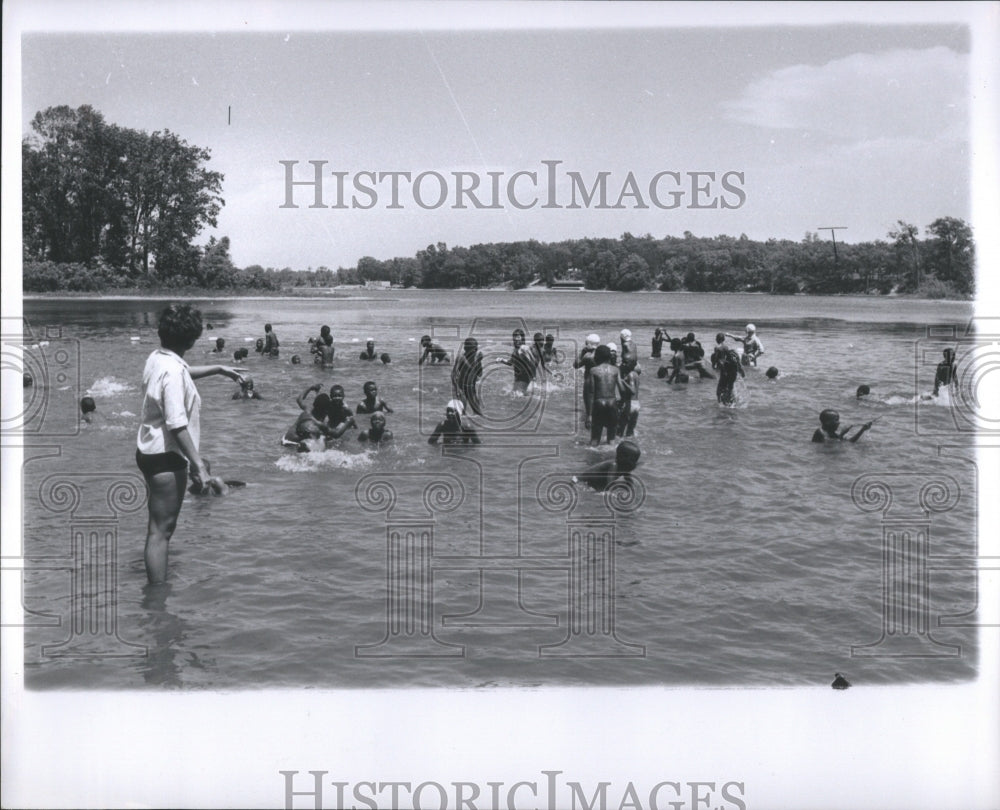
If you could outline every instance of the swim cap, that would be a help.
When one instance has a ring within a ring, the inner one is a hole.
[[[391,358],[389,354],[388,353],[384,353],[380,355],[380,360],[385,364],[387,364],[391,362]]]
[[[779,374],[779,370],[773,366],[767,369],[766,376],[769,379],[775,379]]]
[[[366,338],[366,343],[374,343],[374,339],[370,337]]]
[[[825,409],[819,416],[820,422],[824,424],[835,421],[839,421],[839,414],[836,410],[830,409]]]
[[[86,414],[96,410],[96,404],[93,398],[89,396],[84,396],[80,401],[80,406],[82,413]]]
[[[606,344],[608,349],[613,353],[617,354],[618,350],[618,346],[614,342],[610,342]]]
[[[585,342],[592,347],[596,347],[600,342],[600,336],[596,333],[591,333],[586,337]]]
[[[631,338],[632,334],[630,330],[626,328],[621,330],[620,334],[621,338],[626,339]]]
[[[868,385],[862,385],[858,387],[856,394],[856,398],[860,398],[869,394],[871,389]]]
[[[446,410],[451,409],[455,411],[460,417],[464,414],[464,404],[460,400],[454,399],[447,402],[446,406]]]
[[[749,332],[755,332],[756,328],[754,324],[751,323],[746,325],[746,331]]]

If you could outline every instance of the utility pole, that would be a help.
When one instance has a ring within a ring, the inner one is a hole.
[[[835,230],[843,230],[847,229],[847,226],[820,226],[817,230],[830,230],[833,243],[834,256],[835,262],[835,272],[838,268],[838,256],[837,245],[835,235]]]

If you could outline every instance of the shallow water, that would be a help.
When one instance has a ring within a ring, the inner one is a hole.
[[[798,297],[393,291],[337,300],[212,300],[198,303],[210,327],[186,360],[208,363],[215,336],[252,351],[247,363],[262,401],[232,401],[236,386],[223,378],[202,379],[202,451],[217,474],[248,483],[225,498],[187,497],[171,547],[169,586],[148,589],[143,568],[144,492],[133,461],[142,365],[156,344],[157,301],[25,301],[25,317],[33,331],[41,385],[25,390],[26,413],[34,415],[24,471],[25,685],[36,688],[179,687],[192,688],[540,685],[796,685],[829,683],[835,671],[850,672],[854,683],[957,681],[975,676],[975,466],[947,399],[925,400],[942,348],[955,342],[926,327],[946,323],[964,331],[972,306],[960,303]],[[610,498],[567,481],[570,475],[613,455],[613,447],[589,448],[571,360],[588,331],[611,341],[624,326],[632,329],[642,366],[637,440],[643,452],[633,489]],[[449,367],[416,366],[418,339],[430,333],[452,352],[471,331],[489,361],[509,353],[509,334],[521,321],[527,332],[550,331],[565,359],[527,399],[512,393],[509,367],[486,363],[481,446],[443,450],[425,441],[450,397]],[[649,356],[653,328],[664,324],[673,335],[694,330],[709,352],[716,331],[739,332],[753,320],[768,353],[740,386],[738,408],[717,406],[714,380],[666,386]],[[312,383],[343,384],[352,408],[369,378],[396,412],[388,416],[393,445],[365,450],[352,430],[331,450],[301,455],[282,450],[278,440],[297,415],[295,397]],[[809,441],[821,409],[838,408],[844,425],[880,418],[859,443],[817,447]],[[888,570],[890,596],[883,595],[882,531],[930,532],[929,557],[914,549],[893,561],[916,568]],[[927,564],[927,627],[907,624],[905,585]],[[332,372],[311,364],[306,339],[330,324],[338,356]],[[262,360],[251,350],[268,320],[281,340],[281,357]],[[84,392],[96,398],[99,415],[93,424],[77,424],[76,403]],[[878,510],[877,488],[861,488],[874,477],[894,488],[888,513]],[[358,355],[370,335],[392,364],[361,362]],[[397,531],[405,536],[398,565],[387,538]],[[121,480],[139,486],[134,500],[114,489]],[[587,541],[574,557],[571,536],[579,529]],[[855,400],[861,382],[873,387],[869,399]],[[773,383],[762,372],[772,364],[781,371]],[[59,494],[67,480],[79,501]],[[865,651],[890,627],[890,640]],[[407,531],[432,543],[404,542]]]

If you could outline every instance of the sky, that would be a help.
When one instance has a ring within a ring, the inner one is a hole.
[[[225,174],[218,227],[201,235],[229,236],[236,265],[306,268],[353,266],[360,257],[411,256],[432,242],[450,246],[534,238],[545,242],[599,235],[745,235],[799,240],[824,226],[842,226],[838,240],[856,242],[882,238],[902,219],[923,228],[938,216],[970,217],[970,43],[968,24],[839,24],[675,27],[667,13],[646,26],[507,30],[28,32],[22,39],[22,134],[34,113],[49,106],[91,104],[108,122],[146,131],[170,129],[191,144],[211,149],[210,167]],[[360,172],[435,172],[446,179],[446,201],[438,206],[442,186],[433,174],[423,178],[418,199],[404,178],[403,192],[392,209],[389,179],[377,184],[377,204],[352,208],[352,180]],[[292,204],[286,204],[286,168],[280,161],[296,161],[291,178],[306,182],[315,176],[310,161],[324,161],[323,204],[332,205],[337,195],[333,172],[346,172],[345,208],[311,208],[311,187],[292,188]],[[453,172],[470,172],[481,181],[478,200],[491,205],[489,172],[503,172],[494,207],[458,207]],[[539,204],[523,210],[513,204],[506,191],[506,183],[517,171],[547,177],[543,161],[556,161],[556,207],[543,208],[548,186],[533,196],[530,178],[518,178],[512,202]],[[587,188],[607,171],[608,207],[567,208],[575,171]],[[631,171],[638,194],[619,198]],[[654,206],[649,184],[661,172]]]

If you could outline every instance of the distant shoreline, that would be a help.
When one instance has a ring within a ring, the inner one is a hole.
[[[396,288],[374,295],[352,295],[350,291],[304,295],[260,294],[252,295],[181,292],[177,293],[157,292],[137,294],[68,293],[64,291],[56,293],[36,293],[22,294],[22,300],[45,301],[103,300],[109,301],[170,300],[207,300],[228,301],[232,300],[291,301],[398,301],[394,294],[425,293],[509,293],[522,295],[537,292],[545,293],[651,295],[672,296],[676,295],[755,296],[784,299],[807,298],[931,302],[955,304],[975,304],[975,298],[930,298],[911,295],[876,295],[841,293],[826,294],[804,293],[790,295],[761,292],[714,291],[710,292],[644,290],[625,293],[607,290],[524,288],[514,290],[501,288]],[[365,292],[360,287],[357,292]]]

